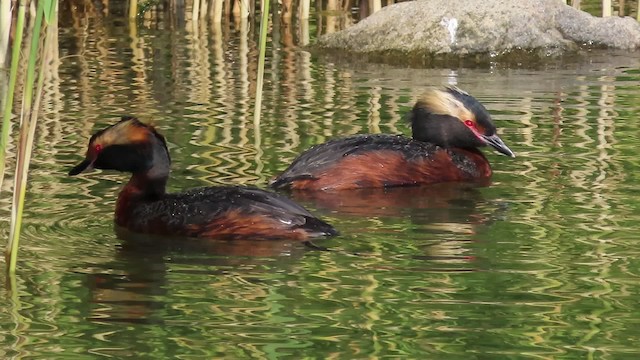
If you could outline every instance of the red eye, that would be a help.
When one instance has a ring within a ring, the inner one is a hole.
[[[96,154],[101,152],[102,148],[103,149],[102,145],[98,144],[97,144],[94,146],[94,150]]]
[[[471,128],[475,128],[475,124],[474,122],[470,120],[466,120],[465,122],[464,120],[465,125]]]

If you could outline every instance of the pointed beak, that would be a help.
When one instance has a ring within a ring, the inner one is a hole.
[[[489,136],[483,135],[479,135],[486,144],[491,146],[498,151],[498,152],[510,157],[515,158],[515,154],[506,146],[500,137],[496,134]]]
[[[69,171],[68,175],[71,176],[77,175],[83,172],[92,170],[93,168],[93,163],[90,159],[85,159],[79,164],[74,167]]]

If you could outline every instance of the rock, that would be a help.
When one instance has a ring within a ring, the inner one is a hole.
[[[454,58],[471,58],[476,62],[504,60],[529,61],[573,53],[586,47],[609,47],[621,49],[634,50],[640,47],[640,25],[635,19],[618,17],[598,18],[569,6],[560,0],[523,1],[519,0],[419,0],[395,4],[387,7],[349,28],[320,38],[316,46],[322,49],[346,50],[356,54],[367,54],[385,60],[411,59],[432,62]]]

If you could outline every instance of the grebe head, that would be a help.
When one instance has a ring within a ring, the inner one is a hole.
[[[510,157],[515,157],[514,153],[508,148],[496,133],[496,128],[491,119],[490,115],[484,106],[469,94],[455,87],[448,87],[444,89],[432,89],[428,91],[418,100],[409,114],[408,118],[412,126],[413,139],[428,142],[444,147],[474,148],[489,145],[499,152]]]
[[[168,168],[170,160],[164,137],[157,132],[152,126],[140,122],[137,118],[129,116],[123,116],[119,122],[95,133],[90,140],[85,160],[70,170],[68,175],[74,175],[94,169],[114,170],[135,173],[148,172],[162,162]]]

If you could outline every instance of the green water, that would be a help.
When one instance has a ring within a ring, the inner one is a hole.
[[[236,25],[202,26],[195,35],[188,22],[182,27],[142,25],[134,35],[116,10],[107,16],[89,11],[88,17],[64,8],[59,37],[59,58],[46,81],[44,119],[39,123],[15,293],[0,289],[0,353],[3,358],[71,359],[110,358],[159,359],[245,358],[268,359],[334,358],[499,359],[505,358],[636,359],[640,354],[640,263],[637,242],[640,217],[637,150],[640,71],[637,58],[613,53],[595,55],[593,61],[545,69],[409,69],[390,66],[334,63],[294,47],[301,42],[296,25],[276,27],[278,40],[268,45],[263,114],[258,132],[254,129],[253,112],[257,57],[255,28],[245,35]],[[502,138],[517,155],[514,160],[485,150],[495,172],[492,183],[483,187],[454,185],[294,197],[340,230],[343,235],[316,243],[329,251],[314,250],[297,243],[215,243],[192,246],[133,243],[116,235],[112,223],[113,203],[126,175],[104,172],[69,179],[65,173],[82,158],[89,136],[126,113],[154,123],[167,138],[174,163],[170,190],[218,184],[265,184],[304,149],[333,137],[366,132],[409,133],[402,117],[426,86],[455,84],[478,98],[491,111]],[[7,230],[8,204],[3,199],[3,233]],[[311,40],[320,30],[319,21],[311,21]]]

